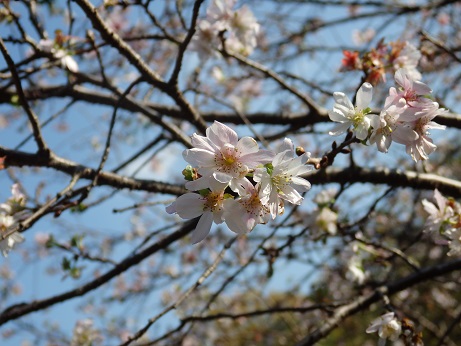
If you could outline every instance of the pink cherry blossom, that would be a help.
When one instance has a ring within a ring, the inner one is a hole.
[[[259,185],[254,186],[248,181],[242,182],[242,188],[247,192],[235,200],[231,199],[226,199],[224,202],[224,218],[226,223],[230,230],[236,233],[241,234],[249,232],[258,224],[262,224],[267,223],[270,219],[270,211],[268,206],[263,204],[259,196]]]
[[[446,126],[437,124],[431,120],[437,116],[448,112],[444,109],[440,109],[438,103],[433,102],[430,108],[425,109],[415,114],[417,119],[409,123],[413,130],[418,134],[418,138],[414,141],[406,144],[406,152],[412,157],[414,161],[424,160],[428,159],[428,155],[435,151],[437,147],[429,136],[429,129],[437,129],[444,130]]]
[[[210,179],[214,179],[222,183],[229,184],[230,188],[237,192],[240,188],[239,181],[246,179],[245,176],[249,171],[257,166],[270,162],[274,156],[273,153],[267,150],[260,150],[256,141],[250,137],[244,137],[238,140],[237,133],[229,127],[215,120],[212,126],[206,130],[206,137],[195,134],[192,137],[192,143],[195,148],[183,151],[183,158],[193,166],[198,168],[198,173],[203,176],[197,180],[186,183],[186,188],[194,191],[202,189],[209,183],[205,182]]]

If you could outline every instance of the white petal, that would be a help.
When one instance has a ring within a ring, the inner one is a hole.
[[[221,147],[225,144],[231,144],[235,147],[237,145],[238,137],[236,132],[229,127],[217,121],[216,121],[207,129],[206,133],[208,138],[219,147]]]
[[[342,134],[342,133],[346,132],[349,127],[350,127],[351,123],[347,122],[347,123],[338,124],[338,125],[334,127],[332,131],[329,132],[329,135],[333,135],[333,136]]]
[[[70,56],[67,55],[63,57],[61,61],[64,66],[70,71],[76,73],[79,71],[78,65],[74,59]]]
[[[210,184],[209,180],[213,180],[215,178],[206,176],[203,176],[195,180],[186,182],[185,185],[186,189],[190,191],[198,191],[204,189],[210,188]]]
[[[341,112],[336,108],[333,108],[333,110],[329,110],[328,113],[330,120],[337,122],[342,122],[349,121],[349,119]]]
[[[298,191],[308,191],[311,187],[311,186],[310,182],[305,179],[298,177],[293,177],[292,180],[293,184],[295,184]]]
[[[213,166],[215,157],[214,153],[211,152],[206,150],[197,148],[192,148],[194,149],[188,149],[184,151],[182,155],[183,155],[184,160],[191,164],[192,166],[197,167],[205,166],[206,167]]]
[[[204,203],[204,199],[199,194],[193,193],[187,193],[180,196],[175,202],[175,208],[177,213],[181,218],[186,219],[191,219],[199,216],[203,213]]]
[[[192,238],[191,240],[193,244],[195,244],[202,241],[209,234],[211,227],[213,219],[213,213],[209,212],[205,212],[200,218],[196,228],[193,232],[192,234]]]
[[[413,84],[413,89],[417,94],[418,95],[427,95],[432,93],[432,89],[424,83],[419,81],[415,81]]]
[[[250,168],[252,168],[260,164],[264,164],[268,163],[272,161],[274,157],[274,153],[272,151],[266,150],[260,150],[254,153],[250,153],[240,157],[241,162],[246,164]]]
[[[353,110],[354,108],[353,104],[345,94],[341,92],[334,92],[333,96],[337,104],[341,105],[350,110]]]
[[[191,142],[193,146],[193,147],[210,151],[211,152],[215,152],[216,150],[216,146],[206,137],[198,135],[194,133],[191,138]]]
[[[255,139],[254,139],[250,137],[244,137],[239,140],[237,144],[236,149],[240,152],[241,156],[248,154],[257,152],[259,149],[258,144]]]
[[[372,98],[372,94],[373,88],[371,84],[367,82],[366,82],[364,83],[363,83],[359,90],[358,90],[356,98],[356,103],[358,110],[362,110],[368,107],[371,102]]]
[[[288,201],[293,204],[300,205],[303,199],[303,198],[293,187],[289,186],[283,186],[281,189],[283,193],[280,197]]]

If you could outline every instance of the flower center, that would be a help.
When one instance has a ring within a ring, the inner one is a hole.
[[[222,209],[223,197],[222,192],[210,192],[206,195],[205,199],[206,199],[204,206],[204,211],[209,211],[214,212],[218,211]]]

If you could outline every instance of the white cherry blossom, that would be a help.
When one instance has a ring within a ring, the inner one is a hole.
[[[276,155],[271,163],[262,168],[257,168],[254,173],[253,178],[256,182],[260,183],[260,196],[262,203],[268,205],[273,219],[279,214],[279,210],[283,203],[282,199],[297,205],[301,204],[303,197],[299,194],[309,190],[311,185],[305,178],[298,177],[314,169],[312,167],[305,164],[309,158],[310,153],[306,153],[298,157],[292,157],[296,154],[291,140],[286,138],[280,152]]]
[[[203,195],[196,193],[187,193],[179,197],[170,205],[165,210],[170,214],[177,213],[182,219],[191,219],[201,216],[196,227],[192,234],[192,243],[197,243],[201,241],[209,234],[213,221],[217,224],[223,223],[223,212],[224,190],[227,185],[209,179],[210,186],[209,184],[210,190],[207,194]]]
[[[370,326],[366,329],[366,333],[378,332],[379,337],[381,338],[379,342],[379,346],[385,345],[387,339],[392,341],[396,341],[399,337],[402,331],[401,323],[395,318],[394,312],[388,312],[373,321]]]
[[[70,71],[75,73],[79,71],[78,64],[70,54],[69,52],[61,48],[56,48],[54,41],[47,39],[43,39],[39,41],[38,46],[39,48],[48,53],[54,54],[52,55],[61,62],[62,67],[67,69]]]
[[[4,257],[7,257],[9,252],[13,248],[16,243],[20,243],[24,241],[24,237],[18,232],[14,232],[6,237],[5,239],[0,239],[0,251]],[[11,216],[4,213],[0,213],[0,235],[4,235],[14,227],[17,221]]]
[[[405,46],[400,52],[399,56],[393,60],[394,69],[397,70],[400,68],[405,68],[414,80],[421,80],[422,77],[420,72],[417,69],[418,64],[421,57],[421,52],[417,48],[407,41]]]
[[[371,114],[371,125],[373,130],[369,140],[370,144],[376,144],[379,151],[387,153],[390,146],[393,140],[402,144],[414,142],[418,138],[418,134],[408,125],[399,121],[399,118],[405,109],[405,99],[400,99],[398,104],[393,104],[381,111],[380,115]]]
[[[329,116],[332,121],[341,123],[330,132],[330,135],[339,135],[347,131],[350,126],[353,126],[353,130],[357,138],[364,141],[367,138],[371,120],[368,114],[370,110],[368,107],[372,99],[372,92],[373,86],[367,82],[362,84],[356,95],[356,105],[354,106],[348,97],[343,92],[335,92],[333,95],[336,102],[332,110],[328,111]]]
[[[448,201],[436,188],[434,191],[434,199],[436,204],[430,202],[426,199],[423,199],[422,202],[424,209],[429,215],[425,223],[424,227],[425,231],[430,232],[443,232],[446,228],[448,221],[454,216],[454,212],[453,208],[449,205]]]

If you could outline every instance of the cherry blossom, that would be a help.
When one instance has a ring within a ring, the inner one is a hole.
[[[449,239],[448,243],[449,251],[447,254],[449,256],[461,256],[461,227],[458,227],[448,234]]]
[[[216,48],[218,48],[220,44],[218,34],[217,36],[218,31],[217,27],[206,20],[200,20],[197,25],[197,33],[193,37],[189,45],[189,49],[198,53],[200,59],[205,60],[209,57],[215,54],[218,55],[215,52]]]
[[[245,176],[249,171],[257,166],[270,162],[273,157],[273,153],[267,150],[260,150],[256,141],[250,137],[244,137],[239,140],[235,131],[220,122],[216,121],[206,131],[206,137],[195,134],[192,137],[192,143],[195,148],[185,150],[183,154],[184,159],[192,165],[198,168],[198,173],[203,176],[197,180],[187,183],[186,188],[192,191],[196,191],[208,187],[207,180],[214,179],[222,183],[228,184],[232,190],[237,191],[240,189],[240,181],[246,179]]]
[[[371,125],[373,130],[369,140],[370,144],[376,144],[379,151],[387,153],[390,146],[393,140],[402,144],[414,142],[418,138],[418,134],[409,126],[399,121],[400,116],[405,110],[405,100],[401,98],[399,103],[390,105],[389,107],[381,111],[380,115],[371,114]]]
[[[207,15],[206,19],[200,20],[197,25],[197,33],[193,38],[189,48],[193,51],[198,52],[200,59],[204,60],[214,53],[215,50],[224,48],[221,43],[225,40],[225,48],[230,52],[239,53],[245,55],[249,55],[257,45],[257,37],[260,30],[260,26],[252,12],[247,5],[235,10],[233,9],[236,4],[236,0],[213,0],[207,10]]]
[[[258,185],[254,186],[248,181],[244,181],[242,186],[246,193],[241,197],[237,198],[236,200],[230,199],[226,199],[224,202],[224,218],[227,225],[231,231],[240,234],[250,232],[258,224],[262,224],[267,223],[270,219],[271,214],[268,206],[263,204],[259,196]]]
[[[454,216],[454,212],[453,208],[449,205],[448,201],[436,188],[434,191],[434,199],[436,204],[430,202],[426,199],[422,199],[422,203],[425,210],[429,215],[425,223],[424,229],[429,232],[442,232],[445,230],[449,220]]]
[[[224,189],[226,185],[212,180],[207,180],[210,184],[210,190],[203,195],[196,193],[187,193],[179,197],[170,205],[165,210],[170,214],[177,213],[182,219],[191,219],[201,216],[196,227],[192,234],[192,243],[194,244],[200,242],[209,234],[213,221],[217,224],[223,223],[223,213]]]
[[[431,106],[432,101],[424,96],[432,93],[432,90],[424,83],[414,79],[407,69],[401,68],[396,71],[394,77],[396,82],[401,88],[398,90],[392,86],[389,91],[390,96],[386,100],[386,105],[394,104],[396,105],[400,103],[403,98],[406,106],[401,116],[406,116],[410,118],[403,120],[414,120],[410,117],[415,115],[415,113]]]
[[[282,200],[286,200],[293,204],[300,205],[303,199],[299,192],[304,192],[309,190],[311,186],[307,180],[298,176],[300,176],[310,171],[314,168],[305,164],[309,158],[310,153],[305,153],[299,157],[293,158],[295,152],[293,144],[291,140],[286,138],[279,152],[274,158],[271,163],[262,168],[257,168],[254,173],[253,178],[255,181],[261,184],[260,193],[260,197],[262,202],[269,205],[272,218],[275,218],[279,213],[280,206],[284,206]]]
[[[425,198],[422,203],[425,210],[429,215],[425,223],[424,230],[428,232],[437,232],[447,239],[448,239],[448,245],[449,249],[448,256],[461,255],[461,205],[451,198],[445,198],[436,188],[434,191],[434,199],[436,204],[430,202]]]
[[[47,39],[43,39],[39,41],[38,46],[39,48],[48,53],[53,54],[56,59],[60,60],[62,67],[67,69],[70,71],[75,73],[79,71],[78,65],[76,61],[72,57],[69,52],[58,46],[54,41]]]
[[[366,329],[366,333],[372,333],[377,331],[380,338],[381,338],[379,342],[379,346],[385,345],[387,339],[392,341],[396,341],[399,337],[401,333],[402,329],[401,323],[396,319],[393,312],[389,312],[372,321],[370,326]]]
[[[337,226],[338,218],[338,214],[329,208],[327,207],[323,207],[314,211],[310,218],[312,220],[310,224],[311,232],[315,234],[317,232],[326,232],[331,235],[336,235],[338,227]]]
[[[367,138],[371,120],[368,114],[370,111],[368,107],[372,98],[372,92],[373,86],[367,82],[362,84],[356,96],[356,105],[354,106],[348,97],[343,92],[335,92],[333,95],[336,102],[332,110],[328,111],[329,116],[332,121],[341,123],[335,127],[330,133],[330,135],[339,135],[345,132],[351,126],[353,126],[353,130],[357,138],[364,141]]]
[[[6,203],[1,203],[0,206],[0,211],[4,211],[8,214],[12,215],[18,212],[23,211],[25,206],[26,200],[25,195],[21,192],[18,184],[13,184],[11,190],[12,196],[8,199]]]
[[[418,135],[417,139],[406,144],[406,152],[412,157],[414,161],[427,160],[429,155],[436,150],[437,147],[429,136],[429,129],[437,129],[444,130],[446,126],[438,124],[432,121],[436,116],[447,113],[447,110],[439,107],[438,103],[433,102],[430,108],[424,109],[422,111],[415,113],[416,118],[417,119],[409,123],[412,128]]]
[[[0,250],[3,256],[7,258],[9,251],[13,249],[16,243],[20,243],[24,241],[24,237],[18,232],[14,232],[3,239],[0,239]],[[0,236],[4,236],[8,232],[16,225],[16,220],[11,216],[4,213],[0,213]]]
[[[421,57],[421,52],[417,48],[407,41],[401,50],[396,50],[398,51],[397,55],[394,51],[395,57],[392,62],[394,68],[397,72],[398,69],[403,68],[407,69],[408,74],[415,80],[421,80],[422,77],[420,72],[417,69],[418,64]]]

